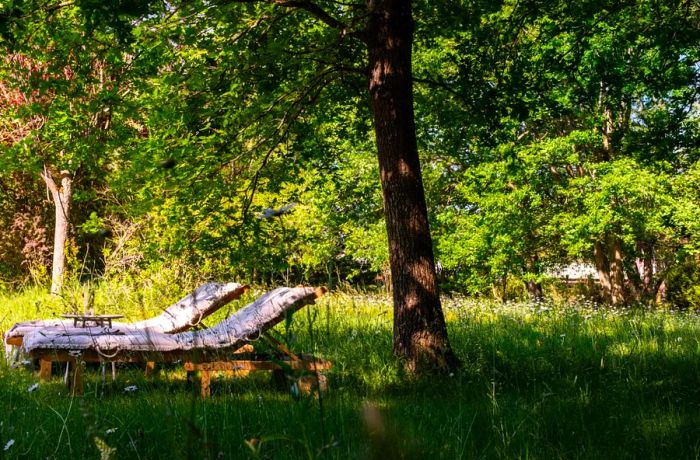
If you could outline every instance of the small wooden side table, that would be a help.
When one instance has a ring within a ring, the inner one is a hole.
[[[102,327],[106,325],[110,328],[112,328],[112,321],[115,319],[119,319],[124,318],[124,315],[114,314],[103,315],[85,314],[62,314],[61,317],[68,319],[73,319],[74,327],[85,327],[92,325]],[[49,377],[51,373],[50,369],[51,361],[41,362],[41,369],[40,374],[48,374]],[[116,366],[114,362],[111,362],[112,374],[112,381],[116,380]],[[67,363],[65,380],[68,381],[70,370],[70,363]],[[102,371],[102,378],[104,382],[105,377],[104,373],[105,369],[103,364]],[[48,369],[44,369],[44,368],[48,362]]]
[[[91,324],[98,326],[104,326],[106,323],[109,328],[113,327],[112,326],[112,320],[117,319],[124,318],[124,315],[113,314],[107,315],[76,314],[62,314],[62,318],[73,319],[74,325],[76,327],[85,327]]]

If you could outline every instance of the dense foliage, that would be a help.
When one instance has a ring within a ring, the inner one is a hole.
[[[142,275],[172,267],[206,276],[237,277],[253,282],[375,283],[388,280],[388,251],[364,67],[365,51],[352,36],[363,20],[356,5],[324,0],[316,3],[355,28],[340,38],[312,13],[265,2],[121,2],[105,13],[91,1],[67,3],[24,1],[0,5],[0,46],[8,52],[0,64],[0,184],[0,225],[13,230],[0,236],[0,277],[8,287],[46,279],[50,262],[52,218],[39,175],[43,171],[69,171],[76,185],[69,262],[72,277]],[[444,289],[511,296],[513,286],[524,286],[533,297],[543,296],[557,266],[585,262],[596,267],[603,298],[614,303],[669,300],[689,306],[699,305],[692,281],[698,278],[700,151],[700,11],[696,3],[676,0],[652,1],[415,2],[414,74],[416,122],[430,217]]]

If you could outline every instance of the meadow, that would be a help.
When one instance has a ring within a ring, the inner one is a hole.
[[[331,293],[275,329],[277,334],[295,350],[317,354],[335,363],[328,375],[330,390],[319,398],[301,396],[272,384],[269,374],[261,373],[244,378],[218,377],[212,381],[212,398],[203,401],[185,381],[185,374],[177,365],[163,368],[155,377],[145,379],[142,367],[119,365],[117,381],[103,380],[98,369],[87,370],[85,395],[68,397],[60,375],[47,382],[39,382],[30,365],[0,363],[0,458],[229,459],[395,459],[528,458],[539,459],[616,458],[698,458],[700,454],[700,315],[672,310],[612,309],[582,300],[564,304],[496,301],[445,297],[444,304],[452,344],[464,365],[458,373],[421,379],[405,375],[391,356],[391,310],[389,298],[383,295]],[[0,329],[6,330],[15,321],[65,312],[69,304],[52,301],[38,291],[27,290],[23,295],[3,296]],[[107,309],[120,305],[132,320],[150,314],[161,299],[153,288],[135,297],[126,290],[98,291],[96,303]],[[229,307],[238,308],[245,299]]]

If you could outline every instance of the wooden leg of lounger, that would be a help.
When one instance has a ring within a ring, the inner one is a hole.
[[[150,377],[154,372],[155,366],[155,362],[151,361],[147,361],[149,362],[146,362],[145,376],[148,377]]]
[[[82,367],[79,361],[75,360],[70,360],[72,361],[67,362],[67,381],[69,394],[76,395],[82,395],[84,390],[83,385]]]
[[[210,391],[210,380],[211,378],[210,371],[204,370],[199,371],[200,376],[201,394],[202,398],[206,398],[210,397],[211,392]]]
[[[51,376],[52,361],[41,358],[39,361],[40,368],[39,371],[39,376],[40,380],[45,381],[50,380]]]
[[[113,382],[116,381],[116,362],[112,361],[111,364],[112,376],[112,380]]]
[[[328,389],[327,379],[325,375],[319,372],[319,373],[301,376],[297,381],[298,388],[301,394],[310,395],[314,395],[318,398],[319,393],[326,393]]]
[[[273,369],[272,374],[272,384],[279,389],[288,390],[288,384],[286,376],[284,370],[280,369]]]

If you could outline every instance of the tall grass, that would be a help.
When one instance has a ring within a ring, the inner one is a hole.
[[[85,396],[70,399],[58,377],[30,392],[37,379],[31,370],[0,365],[0,455],[9,458],[269,458],[273,459],[458,458],[697,458],[700,453],[700,317],[691,313],[603,308],[582,301],[572,306],[541,303],[498,303],[465,299],[446,299],[445,307],[452,343],[464,366],[457,374],[428,378],[407,378],[391,356],[391,311],[389,299],[380,296],[332,294],[294,316],[293,322],[276,327],[276,333],[295,350],[321,355],[335,363],[329,374],[330,392],[320,399],[300,397],[276,387],[265,373],[244,378],[219,377],[212,382],[213,398],[203,401],[186,385],[184,372],[177,366],[165,367],[156,379],[145,379],[141,368],[121,365],[117,382],[103,381],[98,369],[87,373]],[[37,316],[33,301],[42,297],[30,292],[24,298],[2,299],[3,305],[13,305],[20,313],[9,313],[1,324]],[[138,314],[140,302],[125,294],[125,300]]]

